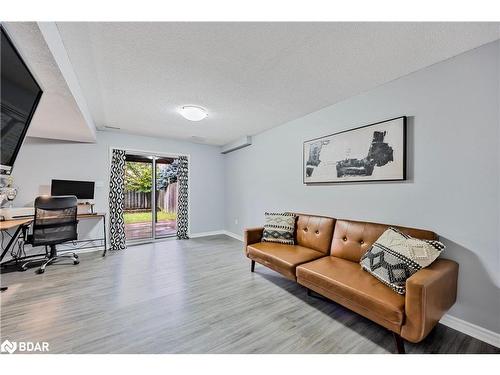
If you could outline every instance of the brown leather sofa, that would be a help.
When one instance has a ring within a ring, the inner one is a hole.
[[[416,343],[424,339],[445,313],[456,301],[458,265],[455,261],[439,258],[430,266],[419,271],[406,281],[406,295],[398,294],[361,268],[359,261],[362,256],[390,225],[344,220],[317,216],[298,214],[296,225],[296,245],[287,245],[261,241],[263,228],[246,229],[244,239],[245,254],[251,261],[251,271],[254,272],[255,262],[262,264],[305,286],[309,296],[313,291],[350,309],[393,332],[398,353],[404,353],[404,339]],[[423,230],[393,226],[415,238],[426,239],[438,239],[434,232]]]
[[[296,223],[296,228],[302,228],[302,230],[296,230],[295,237],[295,241],[296,245],[289,245],[277,243],[261,241],[263,228],[246,229],[244,239],[246,256],[252,260],[251,267],[253,273],[256,262],[262,264],[280,273],[290,279],[296,281],[296,267],[300,265],[329,255],[332,238],[335,224],[335,219],[327,217],[304,215],[298,215]]]

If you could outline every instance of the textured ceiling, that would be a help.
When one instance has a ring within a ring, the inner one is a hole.
[[[95,136],[86,123],[75,100],[38,27],[35,22],[9,22],[3,24],[12,40],[43,90],[43,94],[34,115],[28,131],[28,136],[75,141],[91,142],[95,141]]]
[[[329,105],[356,94],[499,38],[499,23],[494,23],[56,23],[81,86],[94,121],[98,127],[109,126],[119,127],[124,132],[146,135],[177,138],[218,145],[224,144],[244,135],[253,135]],[[195,103],[208,109],[209,119],[195,123],[185,120],[176,113],[178,106]]]

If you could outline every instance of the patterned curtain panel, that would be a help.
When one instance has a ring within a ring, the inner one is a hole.
[[[188,239],[188,171],[188,158],[185,156],[179,156],[178,177],[178,201],[177,224],[177,239]]]
[[[109,194],[110,235],[111,250],[122,250],[126,248],[126,243],[124,219],[124,189],[125,167],[125,151],[113,149],[112,153]]]

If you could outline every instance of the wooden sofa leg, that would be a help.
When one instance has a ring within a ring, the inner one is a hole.
[[[254,272],[255,268],[255,262],[253,259],[251,262],[251,272]]]
[[[401,336],[394,332],[392,332],[396,349],[398,354],[405,354],[404,340],[403,339]]]

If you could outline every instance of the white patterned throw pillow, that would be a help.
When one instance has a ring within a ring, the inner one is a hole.
[[[432,240],[423,240],[414,238],[390,226],[377,240],[373,245],[361,259],[360,263],[363,269],[368,272],[400,294],[405,294],[406,280],[419,270],[428,266],[434,262],[445,248],[444,244],[438,241]]]
[[[294,233],[296,216],[291,213],[269,213],[265,212],[265,221],[262,239],[262,241],[267,242],[274,242],[293,245],[294,243]]]

